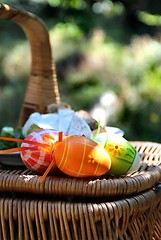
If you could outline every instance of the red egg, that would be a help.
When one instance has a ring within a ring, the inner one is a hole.
[[[44,173],[50,164],[52,159],[52,153],[51,151],[47,152],[45,146],[44,148],[41,146],[30,143],[24,143],[26,142],[22,143],[21,147],[28,147],[31,149],[21,151],[21,157],[26,167],[33,171],[41,173]],[[30,141],[35,142],[47,144],[50,146],[57,141],[58,141],[58,132],[52,130],[40,129],[42,130],[37,130],[29,134],[25,139]],[[54,171],[54,167],[56,167],[57,166],[52,166]]]
[[[12,149],[2,150],[0,152],[11,153],[16,151],[20,151],[22,160],[27,167],[31,170],[37,172],[44,173],[40,180],[41,183],[52,169],[56,169],[70,176],[75,177],[91,177],[100,176],[106,173],[110,169],[111,165],[111,159],[104,147],[92,140],[84,136],[67,136],[61,132],[57,132],[52,130],[45,130],[38,130],[31,133],[24,139],[0,137],[1,140],[5,140],[18,142],[22,142],[21,146],[17,148]]]

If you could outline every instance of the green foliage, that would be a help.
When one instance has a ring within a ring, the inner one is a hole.
[[[130,30],[125,22],[125,7],[120,3],[114,3],[111,1],[81,1],[53,0],[47,1],[43,0],[36,1],[32,0],[27,2],[33,4],[39,4],[43,16],[47,16],[50,9],[50,16],[43,19],[49,27],[49,31],[54,58],[56,62],[58,79],[62,101],[69,103],[75,110],[84,109],[89,110],[97,101],[100,95],[106,91],[111,90],[116,93],[122,106],[118,116],[114,119],[107,122],[108,125],[115,126],[122,128],[125,132],[126,137],[130,140],[150,140],[161,142],[161,132],[159,131],[161,123],[161,113],[160,109],[161,95],[161,49],[160,40],[155,36],[151,36],[148,32],[144,35],[137,35]],[[0,128],[6,125],[15,127],[16,125],[26,86],[30,71],[30,52],[28,44],[22,33],[18,32],[18,28],[9,25],[4,22],[0,22],[1,32],[0,39],[1,43],[0,62]],[[160,19],[160,15],[154,17],[140,11],[139,16],[141,21],[149,25],[159,25]],[[23,1],[15,1],[16,4],[24,4]],[[4,2],[13,4],[14,0]],[[49,8],[44,15],[45,7]]]
[[[105,86],[101,84],[99,84],[99,79],[97,79],[94,75],[88,76],[85,74],[80,73],[82,72],[77,72],[79,73],[72,74],[67,81],[65,85],[66,93],[66,99],[71,106],[75,109],[77,110],[82,109],[86,109],[88,110],[91,106],[91,105],[100,95],[104,90],[105,88]],[[72,92],[72,95],[69,94],[69,92]]]
[[[161,142],[160,127],[161,123],[161,119],[160,102],[161,98],[156,101],[149,101],[149,98],[147,101],[143,101],[143,99],[141,104],[137,105],[137,107],[133,109],[131,108],[127,105],[124,106],[124,111],[121,118],[120,119],[118,126],[124,129],[126,137],[132,140],[134,140],[138,139],[144,141],[152,141]]]
[[[155,14],[151,14],[147,12],[141,11],[138,13],[138,18],[143,22],[151,26],[161,26],[161,16],[157,14],[153,15]]]
[[[51,6],[60,6],[60,5],[64,7],[69,7],[73,8],[78,9],[82,8],[85,4],[86,3],[82,0],[48,0],[48,1]]]
[[[0,136],[4,137],[15,138],[22,138],[22,139],[24,138],[22,133],[22,129],[20,128],[15,128],[6,126],[2,128],[0,134]],[[5,149],[13,148],[18,146],[18,143],[17,142],[7,141],[0,140],[0,149],[4,150]]]

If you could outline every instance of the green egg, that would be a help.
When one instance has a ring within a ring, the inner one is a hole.
[[[137,171],[140,165],[140,157],[133,145],[123,137],[116,134],[109,135],[107,132],[103,132],[105,133],[101,133],[96,136],[95,141],[103,145],[106,151],[107,151],[111,158],[111,167],[107,174],[114,175],[118,176],[123,175]]]

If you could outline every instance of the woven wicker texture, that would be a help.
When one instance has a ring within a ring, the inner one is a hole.
[[[161,166],[161,144],[149,142],[132,142],[140,154],[142,161],[139,171],[133,174],[119,178],[103,177],[96,179],[81,179],[71,178],[64,175],[48,176],[41,185],[39,181],[41,177],[25,169],[15,169],[4,166],[0,166],[0,239],[6,240],[10,239],[29,240],[55,240],[87,240],[114,240],[118,239],[123,240],[161,240]],[[0,18],[10,20],[18,24],[24,31],[31,46],[32,66],[29,81],[20,116],[20,125],[22,125],[31,113],[35,111],[42,113],[46,112],[48,105],[53,103],[60,104],[60,99],[55,67],[52,56],[48,32],[41,20],[31,14],[21,10],[17,10],[6,5],[0,4]]]
[[[8,240],[8,238],[12,240],[16,239],[33,240],[38,239],[47,240],[51,239],[52,240],[67,240],[106,240],[127,239],[140,240],[161,239],[161,228],[160,223],[161,219],[159,214],[156,211],[156,207],[158,212],[161,211],[161,204],[159,207],[159,203],[161,196],[161,191],[156,194],[154,190],[151,190],[131,198],[124,198],[126,199],[111,202],[89,203],[80,203],[56,201],[38,200],[32,200],[1,198],[0,201],[0,218],[1,222],[0,229],[0,239]]]
[[[5,192],[9,192],[11,191],[18,192],[53,195],[53,194],[62,196],[63,195],[73,196],[96,197],[110,197],[127,195],[139,193],[149,189],[153,187],[157,183],[161,180],[161,144],[146,142],[133,142],[133,144],[136,148],[140,154],[142,161],[141,167],[136,173],[120,178],[110,178],[108,179],[103,177],[98,179],[80,179],[67,177],[65,176],[61,177],[57,176],[53,177],[48,176],[44,182],[40,184],[40,177],[33,173],[28,170],[7,170],[0,170],[0,191]]]

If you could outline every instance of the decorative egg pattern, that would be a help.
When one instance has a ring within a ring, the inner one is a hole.
[[[21,157],[25,165],[31,170],[36,172],[43,173],[47,170],[51,163],[54,163],[52,167],[52,172],[57,168],[62,172],[70,176],[77,177],[89,177],[100,176],[106,173],[110,168],[111,164],[111,160],[109,155],[105,149],[101,146],[92,140],[84,136],[67,136],[64,134],[62,135],[62,139],[59,139],[60,135],[59,133],[52,130],[41,130],[43,129],[32,132],[24,139],[32,142],[30,143],[23,142],[21,146],[22,147],[21,153]],[[42,144],[38,145],[40,143],[45,144],[43,148]],[[36,145],[33,143],[35,142],[39,143]],[[27,150],[22,148],[30,148]]]
[[[58,168],[63,172],[71,176],[76,177],[89,177],[100,176],[106,173],[110,168],[111,164],[111,160],[109,155],[105,149],[101,146],[92,140],[83,136],[66,136],[68,137],[64,137],[62,142],[58,144],[57,145],[54,151],[55,153],[55,162]]]
[[[52,157],[52,152],[48,152],[43,150],[42,146],[37,146],[33,144],[26,143],[22,143],[21,147],[30,147],[30,149],[29,150],[25,150],[21,152],[21,157],[24,163],[30,170],[41,173],[45,172],[49,165],[51,161]],[[58,140],[58,132],[56,132],[52,130],[49,130],[43,129],[32,132],[24,139],[40,143],[47,143],[50,145],[56,141]],[[54,170],[54,165],[53,168]],[[50,135],[50,139],[49,137]]]
[[[109,154],[111,158],[111,167],[109,171],[108,170],[108,174],[117,175],[123,175],[129,173],[131,173],[137,170],[139,170],[138,169],[140,165],[140,157],[136,150],[129,141],[128,141],[124,138],[120,136],[114,135],[108,135],[108,133],[104,132],[105,133],[101,133],[96,136],[95,141],[103,145],[105,149]]]

